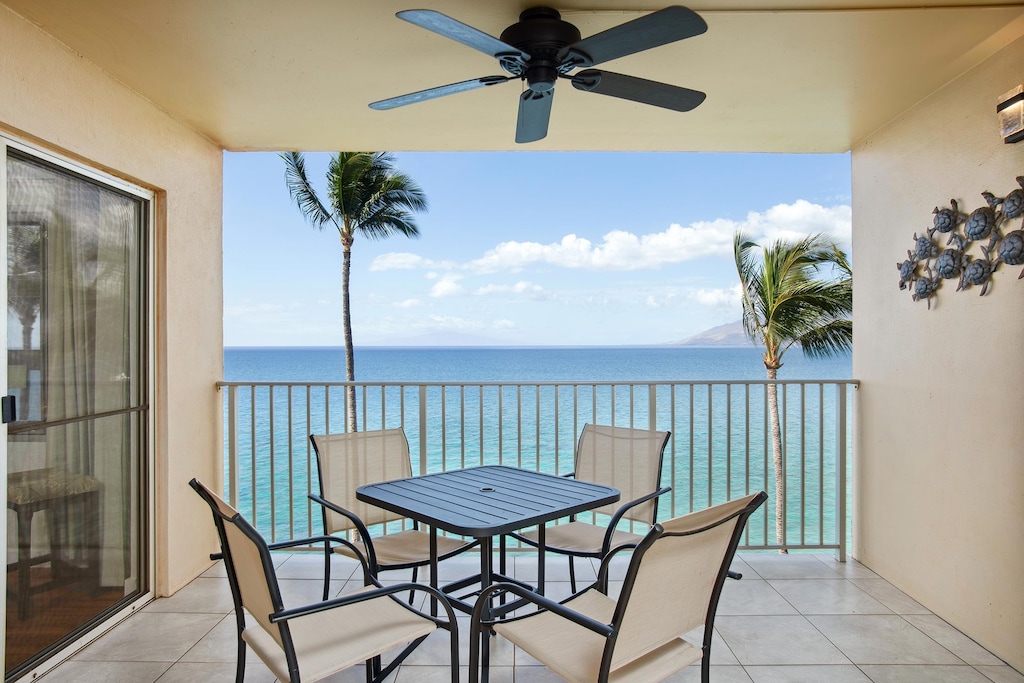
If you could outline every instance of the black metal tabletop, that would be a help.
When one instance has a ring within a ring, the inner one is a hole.
[[[477,538],[493,537],[554,519],[602,506],[620,500],[620,490],[611,487],[507,466],[494,465],[475,467],[377,483],[358,487],[355,495],[360,500],[455,534]]]

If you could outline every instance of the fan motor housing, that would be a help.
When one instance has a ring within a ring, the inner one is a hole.
[[[581,40],[581,34],[575,26],[561,19],[559,11],[546,7],[529,8],[521,13],[519,22],[508,27],[501,33],[500,40],[528,53],[531,58],[526,64],[524,70],[517,74],[525,78],[531,90],[541,93],[552,90],[560,72],[558,56],[562,49]]]

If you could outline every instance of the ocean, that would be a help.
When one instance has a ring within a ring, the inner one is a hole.
[[[560,473],[571,471],[574,444],[584,423],[647,427],[653,415],[657,428],[672,431],[663,478],[674,488],[658,516],[681,514],[760,488],[773,492],[764,385],[743,383],[766,379],[760,351],[752,347],[657,347],[364,347],[355,349],[356,382],[371,385],[357,390],[358,430],[403,426],[409,441],[414,473],[498,463]],[[224,392],[225,473],[236,472],[239,508],[274,540],[319,533],[319,513],[311,507],[306,495],[316,488],[316,466],[307,442],[308,434],[345,431],[343,387],[314,384],[344,381],[344,349],[332,347],[268,348],[225,348],[225,381],[253,384]],[[835,383],[851,379],[851,356],[810,361],[797,349],[787,353],[778,379],[811,381],[779,388],[786,458],[788,532],[807,548],[836,542],[837,434],[843,419],[846,434],[852,435],[852,407],[839,411],[838,404],[852,405],[853,388]],[[761,513],[750,526],[747,543],[763,546],[770,535],[768,515]],[[300,386],[270,386],[276,382]]]
[[[502,381],[530,382],[545,381],[661,381],[758,380],[766,378],[760,350],[752,347],[595,347],[356,347],[355,352],[355,374],[357,381],[378,382],[479,382]],[[341,347],[229,347],[224,350],[225,380],[248,382],[284,381],[299,382],[345,381],[344,353]],[[853,370],[849,354],[829,359],[810,360],[796,348],[785,355],[779,378],[788,380],[817,379],[849,379]]]

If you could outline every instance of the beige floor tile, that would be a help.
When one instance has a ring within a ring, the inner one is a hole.
[[[814,664],[805,666],[748,666],[746,671],[753,683],[870,683],[870,679],[857,667],[852,665],[820,666]]]
[[[767,581],[749,575],[740,580],[727,579],[724,585],[718,608],[718,615],[792,615],[797,614],[796,608],[784,599]]]
[[[233,613],[224,617],[220,622],[181,657],[180,662],[197,663],[235,663],[237,654],[237,632],[236,619]],[[255,657],[250,652],[248,656]]]
[[[988,679],[974,668],[966,665],[957,666],[943,665],[864,665],[860,668],[867,674],[874,683],[989,683]]]
[[[957,656],[967,664],[997,666],[1003,664],[1002,660],[996,657],[959,631],[937,616],[930,614],[928,615],[905,615],[905,619]]]
[[[987,678],[996,683],[1024,683],[1024,673],[1017,671],[1011,667],[1006,665],[994,666],[984,666],[981,665],[974,667],[980,672],[984,674]]]
[[[751,679],[743,667],[737,665],[729,666],[722,666],[712,665],[710,669],[710,679],[715,683],[751,683]],[[701,666],[698,662],[665,679],[665,683],[699,683],[701,679]]]
[[[206,662],[179,662],[171,666],[164,675],[160,678],[158,683],[194,683],[198,681],[205,683],[234,683],[236,667],[234,661],[228,663]],[[253,662],[248,657],[245,675],[245,683],[274,683],[275,677],[258,659],[252,656]]]
[[[802,616],[727,616],[718,618],[715,623],[718,631],[738,661],[744,665],[829,664],[851,664],[850,660]]]
[[[828,554],[814,554],[815,557],[833,571],[846,578],[868,578],[875,579],[880,578],[876,573],[866,567],[855,559],[848,557],[846,562],[839,562],[835,553]]]
[[[883,579],[850,579],[852,583],[882,603],[896,614],[931,614],[929,610]]]
[[[151,613],[141,612],[130,617],[74,657],[77,661],[105,661],[110,662],[131,661],[175,662],[212,630],[222,620],[224,615],[210,614]]]
[[[199,577],[170,597],[155,600],[143,608],[143,612],[211,613],[223,615],[234,608],[229,584],[227,578],[209,578]]]
[[[151,683],[157,681],[171,665],[169,662],[133,662],[79,661],[75,660],[64,663],[47,674],[41,679],[47,683]]]
[[[787,601],[803,615],[822,614],[892,614],[891,610],[852,583],[844,579],[839,580],[819,579],[781,579],[767,582]]]
[[[811,616],[807,619],[856,664],[916,664],[953,665],[964,664],[961,660],[912,625],[900,616],[872,615],[840,615],[836,616]]]
[[[840,579],[841,575],[812,555],[802,554],[789,554],[785,555],[765,553],[766,554],[745,554],[743,559],[761,578],[768,579]]]

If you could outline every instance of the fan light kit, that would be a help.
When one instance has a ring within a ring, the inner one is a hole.
[[[437,87],[371,103],[373,109],[384,110],[515,80],[525,81],[527,88],[521,93],[515,139],[517,143],[535,142],[547,136],[555,85],[559,78],[569,80],[576,89],[683,112],[692,110],[704,101],[706,93],[668,84],[593,68],[598,64],[705,33],[707,25],[698,14],[682,6],[671,6],[583,39],[577,27],[561,19],[558,11],[545,7],[530,8],[521,13],[519,22],[508,27],[497,38],[433,10],[408,10],[397,13],[397,17],[494,57],[507,75],[488,76]]]

